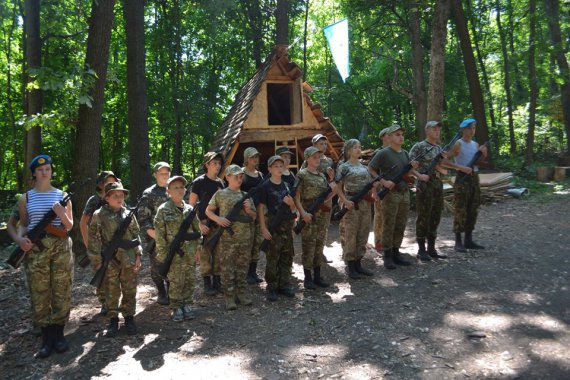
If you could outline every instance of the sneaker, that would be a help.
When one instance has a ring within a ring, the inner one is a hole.
[[[186,320],[190,320],[195,318],[195,316],[191,305],[184,305],[182,309],[183,311],[184,319]]]
[[[172,321],[177,322],[182,322],[184,319],[184,312],[182,308],[177,308],[172,311]]]

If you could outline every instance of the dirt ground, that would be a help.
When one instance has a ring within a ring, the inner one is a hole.
[[[206,298],[199,283],[195,294],[196,320],[179,323],[170,322],[167,308],[157,305],[147,268],[142,272],[138,296],[137,320],[140,332],[135,338],[128,337],[122,327],[119,337],[110,340],[101,336],[107,321],[96,314],[98,307],[89,282],[91,274],[77,267],[71,319],[65,330],[72,349],[63,354],[54,354],[44,361],[33,357],[41,339],[30,334],[29,300],[20,270],[0,269],[0,379],[51,378],[77,379],[106,377],[136,379],[152,378],[233,379],[383,379],[542,378],[555,379],[570,378],[570,295],[569,291],[570,249],[570,195],[566,193],[520,200],[512,199],[482,207],[475,237],[487,249],[460,254],[453,252],[451,216],[445,216],[440,227],[439,247],[450,259],[386,271],[376,251],[369,248],[363,263],[375,271],[374,277],[361,280],[348,280],[341,257],[337,225],[331,226],[325,255],[334,261],[324,269],[325,278],[335,284],[327,290],[303,291],[298,241],[294,272],[298,293],[294,299],[281,298],[275,303],[266,303],[262,286],[250,286],[254,302],[252,307],[239,307],[237,311],[225,312],[222,297]],[[411,212],[403,253],[415,254],[413,223],[414,216]]]

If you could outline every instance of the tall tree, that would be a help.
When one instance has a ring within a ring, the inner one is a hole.
[[[288,45],[289,43],[288,31],[289,27],[289,0],[277,0],[277,5],[275,14],[276,18],[276,44]]]
[[[129,161],[131,173],[131,199],[137,199],[150,183],[149,134],[147,100],[147,85],[145,73],[145,36],[144,13],[144,0],[124,0],[124,11],[127,52],[127,85],[128,107],[128,119]]]
[[[26,46],[25,50],[26,58],[26,68],[25,77],[27,82],[32,81],[31,72],[39,70],[42,66],[41,57],[40,12],[40,0],[25,0],[24,5],[24,22]],[[42,144],[41,126],[34,126],[26,132],[25,163],[26,168],[34,157],[40,153]],[[42,113],[42,92],[38,87],[31,89],[26,89],[26,97],[24,114],[31,117]]]
[[[445,50],[447,35],[447,24],[450,7],[450,0],[436,0],[435,8],[432,25],[432,39],[430,57],[430,70],[428,95],[427,120],[441,120],[443,115],[444,99],[444,85],[445,63]]]
[[[263,62],[262,54],[263,48],[263,20],[261,10],[260,0],[242,0],[240,3],[245,9],[249,27],[249,32],[253,45],[253,50],[252,48],[254,62],[256,67],[260,67]]]
[[[559,0],[545,0],[544,4],[548,20],[549,29],[554,51],[554,55],[559,69],[562,82],[561,88],[562,108],[565,131],[566,133],[567,153],[570,154],[570,71],[567,59],[566,60],[565,49],[561,36],[561,32],[559,10]]]
[[[486,116],[483,95],[476,64],[470,37],[466,18],[463,9],[461,0],[452,0],[453,11],[463,56],[464,65],[469,87],[469,92],[474,115],[477,122],[477,128],[476,132],[478,141],[483,142],[488,140],[488,129],[486,121]]]
[[[424,55],[424,50],[421,41],[420,14],[420,3],[408,0],[406,4],[409,16],[409,24],[408,29],[411,41],[411,60],[414,83],[414,99],[416,118],[416,128],[420,138],[425,137],[425,131],[424,127],[427,121],[427,103],[424,73],[423,63]]]
[[[536,0],[529,0],[529,40],[528,63],[529,87],[529,96],[530,94],[529,106],[528,129],[526,141],[526,163],[531,164],[534,159],[534,146],[535,136],[536,114],[537,102],[539,91],[537,80],[535,60],[536,42],[536,21],[537,17],[536,12]]]

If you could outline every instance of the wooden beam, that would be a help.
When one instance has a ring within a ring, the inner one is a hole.
[[[319,128],[289,128],[285,129],[257,130],[243,130],[238,137],[240,143],[249,143],[257,141],[261,142],[265,141],[269,142],[292,139],[296,137],[297,139],[310,138],[321,131]]]

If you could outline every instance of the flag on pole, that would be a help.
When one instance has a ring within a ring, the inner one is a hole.
[[[349,44],[348,25],[348,21],[346,18],[328,26],[323,29],[329,45],[335,63],[344,83],[348,77],[350,69],[349,64]]]

